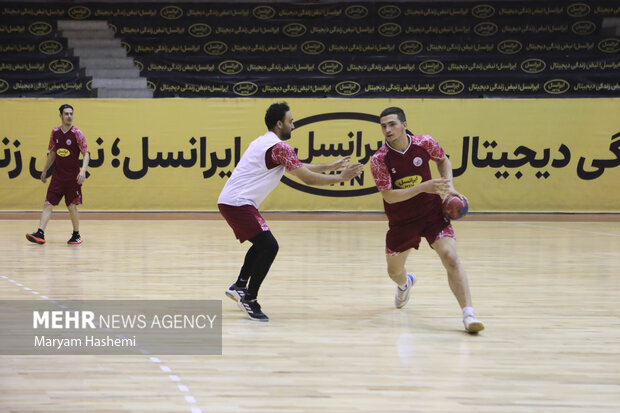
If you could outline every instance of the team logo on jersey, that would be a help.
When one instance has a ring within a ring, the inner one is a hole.
[[[56,152],[58,156],[63,157],[67,157],[70,155],[70,151],[67,149],[65,148],[61,148],[56,151]]]
[[[394,168],[391,169],[392,174],[396,174],[396,169]]]
[[[413,165],[417,167],[421,166],[423,162],[423,160],[419,157],[415,157],[413,161]]]
[[[406,177],[396,180],[394,183],[397,188],[403,189],[412,187],[417,185],[421,183],[423,178],[419,175],[414,175]]]
[[[72,142],[71,139],[67,139],[66,142],[67,145],[71,145]]]

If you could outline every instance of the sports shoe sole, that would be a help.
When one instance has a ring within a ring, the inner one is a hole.
[[[466,331],[471,334],[475,334],[483,330],[484,330],[484,326],[482,322],[472,322],[467,326]]]
[[[232,292],[229,290],[228,289],[225,293],[227,297],[228,297],[234,301],[238,303],[241,297],[237,292]]]
[[[30,234],[26,234],[26,239],[29,240],[29,241],[40,245],[45,244],[45,240],[40,238],[34,237],[34,236]]]
[[[67,244],[72,245],[77,245],[82,243],[84,241],[82,240],[75,242],[67,242]]]

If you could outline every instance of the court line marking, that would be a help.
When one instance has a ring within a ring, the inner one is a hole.
[[[49,302],[62,308],[67,310],[67,307],[63,305],[59,305],[57,300],[51,300],[46,296],[41,294],[37,291],[31,289],[6,276],[2,275],[0,279],[4,279],[11,283],[12,283],[19,287],[25,291],[29,291],[33,294],[44,300],[48,300]],[[197,404],[196,398],[192,396],[188,387],[182,384],[177,385],[178,390],[185,393],[183,396],[186,402],[190,404]],[[163,362],[157,357],[149,357],[148,360],[159,365],[161,371],[165,373],[172,373],[172,371],[167,365],[159,364]],[[182,381],[180,377],[176,375],[170,374],[168,376],[171,381],[175,383],[179,383]],[[196,406],[191,406],[191,413],[202,413],[202,410]],[[140,349],[140,352],[144,354],[149,354],[148,350],[144,349]],[[125,337],[117,333],[116,337],[121,338]]]

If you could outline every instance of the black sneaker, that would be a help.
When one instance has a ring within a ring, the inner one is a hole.
[[[26,239],[30,241],[31,242],[39,244],[45,244],[46,240],[45,242],[44,234],[40,229],[36,232],[31,234],[26,234]]]
[[[72,237],[66,242],[69,244],[73,244],[71,245],[77,244],[81,244],[83,240],[78,232],[74,232],[72,235]]]
[[[253,300],[249,301],[244,298],[238,301],[238,305],[241,309],[245,311],[251,320],[265,322],[269,321],[268,316],[262,312],[261,307],[257,300]]]
[[[237,302],[245,297],[247,291],[246,288],[239,287],[235,284],[234,284],[229,287],[229,288],[225,293],[228,297]]]

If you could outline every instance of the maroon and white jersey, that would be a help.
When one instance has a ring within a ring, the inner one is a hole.
[[[76,180],[78,174],[80,170],[79,157],[80,152],[84,153],[88,152],[88,149],[85,137],[81,130],[73,126],[65,133],[60,126],[53,129],[51,133],[48,149],[50,151],[54,151],[56,154],[52,176],[53,180],[66,181]]]
[[[445,156],[443,148],[430,136],[426,135],[418,136],[408,135],[409,145],[405,151],[401,152],[389,146],[387,142],[374,154],[371,160],[371,171],[376,184],[379,190],[400,189],[411,187],[431,179],[430,160],[439,161]],[[441,198],[438,194],[422,193],[407,200],[390,204],[384,201],[384,207],[390,226],[411,223],[425,218],[433,209],[441,209]]]
[[[223,204],[233,206],[253,205],[256,209],[264,199],[275,189],[286,170],[290,171],[299,168],[302,164],[291,146],[282,140],[273,132],[267,132],[266,134],[258,138],[251,143],[225,185],[218,199],[218,204]]]

